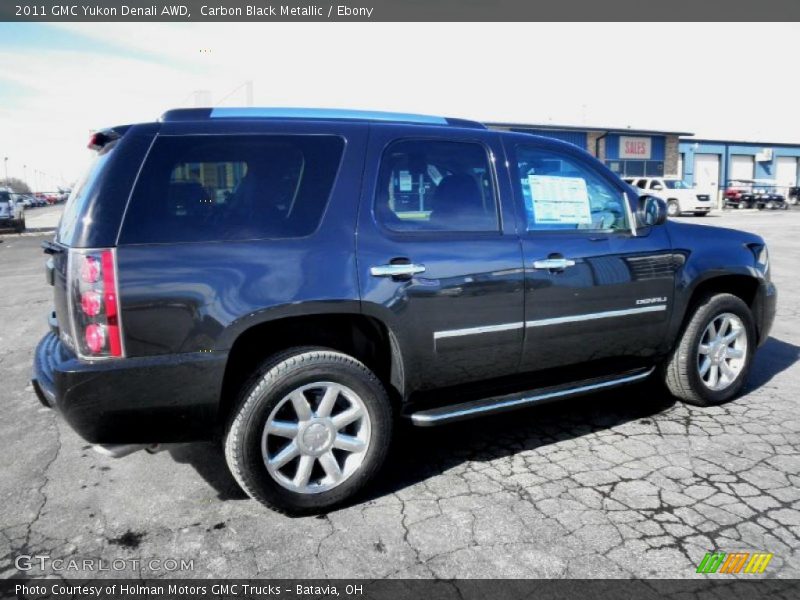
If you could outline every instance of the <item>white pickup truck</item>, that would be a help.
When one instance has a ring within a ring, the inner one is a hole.
[[[663,177],[625,177],[624,181],[639,189],[641,195],[649,195],[661,198],[667,203],[668,215],[673,217],[685,213],[692,213],[696,216],[703,216],[712,210],[711,196],[707,193],[701,192],[677,178]]]

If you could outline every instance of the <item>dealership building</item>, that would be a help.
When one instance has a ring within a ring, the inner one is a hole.
[[[682,132],[623,128],[572,126],[493,122],[486,125],[494,129],[530,133],[569,142],[587,151],[602,161],[613,171],[622,177],[661,176],[679,177],[701,189],[720,193],[730,180],[755,179],[766,185],[770,183],[778,187],[778,192],[787,195],[789,187],[797,186],[800,175],[800,145],[762,142],[745,142],[694,138],[691,132]]]

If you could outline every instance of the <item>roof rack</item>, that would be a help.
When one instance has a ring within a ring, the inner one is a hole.
[[[481,122],[416,114],[342,109],[258,107],[220,107],[215,108],[173,109],[165,112],[160,118],[161,122],[182,121],[193,121],[211,119],[300,119],[345,120],[410,123],[428,125],[441,125],[481,129],[487,129]]]

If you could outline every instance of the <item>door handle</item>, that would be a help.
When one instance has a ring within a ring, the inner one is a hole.
[[[549,270],[563,270],[568,267],[571,267],[575,265],[575,261],[570,259],[562,258],[549,258],[547,259],[534,261],[533,266],[534,269]]]
[[[427,268],[423,265],[411,264],[387,264],[383,265],[370,267],[370,274],[375,277],[396,277],[411,276],[425,272]]]

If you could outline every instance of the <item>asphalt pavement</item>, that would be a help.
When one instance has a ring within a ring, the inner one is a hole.
[[[0,441],[0,577],[55,574],[71,577],[145,576],[150,577],[559,577],[637,577],[692,578],[706,552],[768,552],[774,555],[762,577],[800,578],[800,277],[800,210],[768,213],[738,212],[688,221],[753,230],[765,237],[770,246],[773,276],[781,292],[772,336],[758,353],[745,395],[715,409],[681,405],[650,384],[436,429],[402,429],[381,477],[359,501],[346,508],[316,517],[292,518],[277,514],[246,498],[226,470],[222,453],[212,444],[185,445],[152,456],[142,452],[117,460],[98,455],[51,411],[38,404],[29,382],[33,348],[45,331],[52,291],[44,282],[43,234],[0,235],[0,367],[2,371]],[[52,559],[77,559],[78,570],[54,570]],[[47,556],[22,573],[18,556]],[[99,557],[125,567],[121,571],[100,569]],[[184,570],[173,570],[166,559],[184,560]]]

